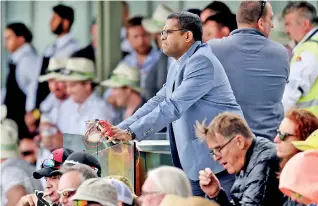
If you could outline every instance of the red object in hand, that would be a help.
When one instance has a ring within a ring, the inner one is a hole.
[[[99,120],[98,123],[97,128],[101,131],[104,129],[106,129],[107,132],[109,137],[112,137],[113,135],[112,128],[111,130],[111,125],[108,121],[104,120]]]

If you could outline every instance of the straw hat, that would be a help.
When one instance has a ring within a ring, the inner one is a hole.
[[[165,25],[167,18],[170,14],[174,12],[173,10],[165,5],[161,4],[159,4],[153,14],[151,19],[144,19],[142,20],[142,24],[146,31],[147,31],[151,33],[160,33]]]
[[[95,71],[94,66],[95,68],[94,62],[86,58],[70,58],[67,62],[65,69],[61,71],[61,75],[57,78],[57,80],[62,81],[90,81],[88,80],[94,81],[95,77]]]
[[[57,78],[60,74],[59,73],[61,70],[65,68],[66,64],[68,59],[66,58],[50,58],[49,63],[46,74],[39,77],[39,82],[41,82],[48,81],[48,80]]]
[[[129,65],[120,62],[113,72],[111,78],[100,83],[103,87],[104,86],[112,88],[118,88],[126,86],[131,88],[141,94],[142,90],[140,87],[140,74],[139,69],[133,67],[127,66]]]
[[[292,141],[292,143],[297,149],[302,151],[311,150],[318,150],[318,129],[314,131],[306,140],[302,141]]]

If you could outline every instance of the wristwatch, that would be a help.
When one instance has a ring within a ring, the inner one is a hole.
[[[136,136],[134,132],[128,127],[126,131],[128,135],[129,135],[133,138],[131,139],[134,140],[136,139]]]

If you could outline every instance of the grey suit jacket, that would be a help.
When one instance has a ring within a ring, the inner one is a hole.
[[[170,67],[168,71],[167,82],[160,91],[132,116],[117,126],[123,129],[130,128],[136,135],[138,140],[142,140],[153,134],[168,125],[168,133],[171,144],[171,152],[175,165],[177,159],[180,159],[181,166],[190,179],[194,180],[198,180],[199,170],[209,167],[215,173],[221,172],[225,169],[210,157],[207,145],[199,140],[196,136],[194,127],[196,120],[202,121],[206,118],[208,123],[217,115],[222,112],[227,111],[235,112],[243,116],[240,106],[237,104],[226,75],[221,64],[213,54],[209,46],[198,41],[194,43],[184,55]]]

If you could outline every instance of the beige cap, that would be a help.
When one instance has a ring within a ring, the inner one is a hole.
[[[70,58],[67,62],[65,69],[61,71],[61,75],[56,79],[59,81],[85,81],[89,80],[94,81],[95,77],[95,66],[93,61],[86,58]]]
[[[117,202],[118,202],[116,189],[108,182],[105,180],[101,178],[93,178],[85,181],[80,185],[75,194],[71,199],[72,200],[83,200],[96,202],[104,206],[117,206]]]
[[[102,86],[106,86],[112,88],[117,88],[126,86],[131,88],[140,93],[142,90],[140,87],[140,73],[138,68],[131,67],[126,64],[120,62],[113,72],[111,78],[102,82],[101,83]]]
[[[158,33],[162,31],[165,24],[168,16],[174,12],[173,10],[165,5],[161,4],[159,4],[153,14],[151,19],[144,19],[142,20],[142,24],[146,31],[150,32],[151,33]]]
[[[39,78],[39,82],[41,82],[48,81],[48,80],[57,78],[60,74],[59,71],[65,68],[66,64],[68,59],[66,58],[50,58],[49,63],[47,70],[47,73],[45,75],[41,75]]]

